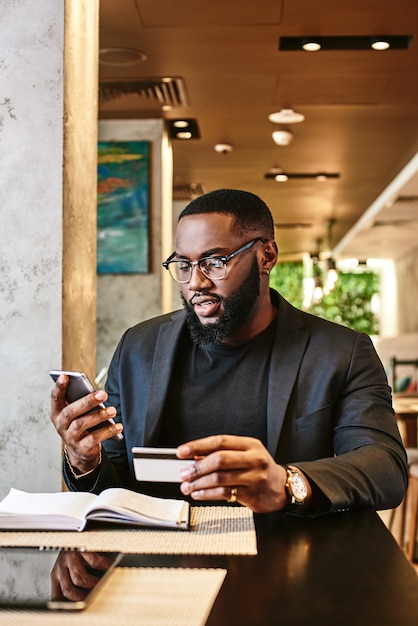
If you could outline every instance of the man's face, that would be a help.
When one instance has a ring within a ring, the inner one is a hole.
[[[234,343],[234,339],[239,332],[240,341],[245,341],[245,326],[256,312],[260,291],[260,272],[256,252],[254,247],[238,255],[227,264],[227,276],[222,280],[212,281],[203,275],[198,267],[194,266],[190,282],[181,285],[181,294],[187,315],[187,320],[193,341],[201,346],[210,343]],[[235,235],[232,229],[233,221],[232,216],[215,213],[185,216],[180,220],[177,231],[176,244],[177,257],[195,261],[208,256],[229,255],[248,241],[241,236]]]

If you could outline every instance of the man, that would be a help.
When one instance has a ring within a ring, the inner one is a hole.
[[[271,213],[261,198],[245,191],[225,189],[212,192],[193,200],[179,216],[175,252],[162,264],[179,283],[185,310],[148,320],[128,330],[120,341],[109,370],[107,408],[85,415],[85,411],[107,399],[103,390],[65,406],[66,376],[60,377],[52,393],[52,421],[65,443],[64,477],[70,489],[99,491],[115,485],[144,491],[145,486],[134,479],[131,447],[135,446],[177,447],[177,456],[194,460],[182,474],[181,493],[196,503],[236,501],[259,513],[293,509],[309,516],[361,507],[392,508],[399,504],[405,492],[407,480],[406,458],[391,408],[391,394],[383,368],[368,336],[297,310],[269,287],[269,273],[278,259]],[[89,428],[113,416],[118,424],[89,432]],[[123,442],[113,436],[123,429]]]

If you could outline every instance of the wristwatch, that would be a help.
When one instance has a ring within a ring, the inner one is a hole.
[[[303,505],[308,493],[308,488],[306,479],[297,468],[290,466],[284,466],[287,473],[287,479],[285,485],[285,487],[290,505]]]

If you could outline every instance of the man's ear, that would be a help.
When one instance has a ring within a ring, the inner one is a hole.
[[[277,245],[275,241],[272,240],[265,243],[262,248],[263,253],[262,266],[263,273],[269,274],[275,265],[277,261],[278,255],[278,250]]]

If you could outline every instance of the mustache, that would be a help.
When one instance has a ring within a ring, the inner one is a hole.
[[[209,293],[196,293],[192,296],[188,302],[191,307],[195,302],[196,304],[195,300],[196,298],[197,302],[201,302],[209,299],[221,302],[224,300],[221,296],[208,292]]]

